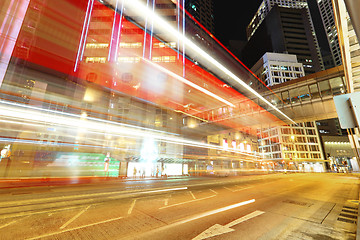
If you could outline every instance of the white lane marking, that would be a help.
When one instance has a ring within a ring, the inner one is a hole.
[[[138,199],[134,199],[128,211],[128,214],[131,214],[135,205],[135,204],[137,200]]]
[[[187,187],[182,187],[180,188],[164,189],[150,191],[140,192],[138,193],[148,193],[163,192],[170,191],[185,190],[189,188]]]
[[[255,199],[251,199],[251,200],[246,201],[231,205],[218,209],[210,211],[200,214],[195,215],[186,219],[178,221],[168,225],[158,228],[155,229],[140,235],[139,238],[140,239],[146,239],[146,237],[152,234],[157,232],[164,231],[167,229],[186,223],[211,215],[224,211],[228,210],[242,206],[255,202]]]
[[[193,191],[189,191],[191,195],[193,198],[194,199],[196,199],[195,195],[191,192]]]
[[[247,187],[243,187],[239,189],[234,190],[234,192],[241,191],[247,189],[254,188],[251,186]]]
[[[202,214],[200,214],[194,217],[181,221],[179,222],[181,223],[185,223],[201,218],[218,213],[232,209],[255,202],[255,199],[251,199],[251,200],[241,202],[236,204],[230,205],[229,206],[214,210],[206,212]]]
[[[18,221],[16,220],[14,220],[10,222],[1,226],[0,225],[0,229],[4,228]]]
[[[144,191],[140,192],[131,190],[125,191],[118,191],[108,192],[98,193],[82,194],[78,195],[64,196],[45,198],[25,200],[21,200],[8,202],[0,202],[0,206],[3,207],[15,207],[20,206],[23,204],[37,203],[41,203],[45,201],[49,201],[54,200],[57,202],[62,201],[66,201],[67,199],[76,198],[99,196],[110,195],[119,193],[123,195],[124,194],[137,194],[150,193],[163,192],[170,191],[185,190],[189,188],[187,187],[181,187],[177,188],[171,188],[154,190],[148,191]],[[80,199],[83,200],[85,199]]]
[[[242,217],[231,222],[225,225],[224,227],[226,227],[230,228],[234,226],[250,219],[256,217],[265,213],[265,212],[257,210],[258,211],[255,211]]]
[[[31,216],[31,215],[47,213],[52,213],[56,212],[69,210],[74,209],[81,208],[78,206],[73,206],[75,207],[71,207],[56,209],[52,210],[38,211],[29,213],[25,212],[23,212],[16,214],[11,214],[4,216],[0,216],[0,219],[4,219],[16,217]]]
[[[207,199],[214,197],[216,197],[216,195],[213,195],[206,197],[192,200],[179,203],[175,204],[162,207],[158,208],[161,209],[168,208],[170,207],[177,206],[193,202]]]
[[[219,194],[217,192],[212,189],[208,189],[211,191],[216,194]]]
[[[115,221],[124,218],[122,217],[117,217],[119,218],[115,218],[102,221],[94,223],[81,226],[64,230],[47,234],[39,236],[34,237],[32,238],[28,238],[28,240],[32,240],[39,239],[52,236],[66,232],[70,232],[71,231],[80,229],[96,225],[109,222]]]
[[[263,211],[259,211],[257,210],[240,218],[233,221],[223,226],[219,224],[216,224],[207,229],[191,240],[201,240],[220,235],[235,231],[235,230],[231,228],[231,227],[236,225],[253,218],[258,216],[264,213]]]
[[[232,192],[236,192],[251,188],[254,188],[251,186],[247,187],[243,187],[239,189],[234,190],[229,188],[225,187],[224,188]]]
[[[86,211],[88,210],[91,205],[88,206],[77,214],[72,218],[69,220],[64,224],[59,228],[62,229],[63,229],[75,220],[82,214]]]

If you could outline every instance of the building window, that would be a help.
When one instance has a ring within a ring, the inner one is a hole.
[[[119,57],[118,60],[119,62],[128,63],[135,63],[140,62],[140,57]]]
[[[175,62],[176,58],[175,56],[155,56],[157,57],[153,57],[152,60],[154,62]]]
[[[292,77],[292,74],[289,72],[283,72],[283,76],[286,77]]]
[[[272,74],[274,76],[281,76],[280,72],[276,71],[273,71]]]
[[[106,61],[106,57],[86,57],[85,62],[88,63],[105,63]]]
[[[86,46],[86,48],[96,48],[94,49],[101,48],[108,48],[109,44],[107,43],[87,43]]]
[[[132,43],[125,42],[121,42],[120,44],[120,48],[139,48],[143,45],[142,44],[141,42],[130,42]]]

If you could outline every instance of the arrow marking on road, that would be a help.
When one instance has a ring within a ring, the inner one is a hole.
[[[251,213],[233,221],[225,225],[216,224],[206,230],[191,240],[200,240],[216,236],[231,232],[236,230],[230,228],[245,221],[263,214],[264,213],[266,213],[258,210]]]

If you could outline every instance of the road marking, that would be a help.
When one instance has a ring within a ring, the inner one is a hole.
[[[247,189],[254,188],[251,186],[247,187],[245,187],[235,190],[234,191],[234,192],[241,191]]]
[[[8,223],[1,226],[0,225],[0,229],[4,228],[16,222],[17,222],[17,220],[13,220],[15,221],[12,221]]]
[[[200,240],[216,236],[231,232],[235,230],[230,227],[232,227],[243,222],[263,214],[265,212],[257,210],[240,218],[233,221],[223,226],[219,224],[216,224],[212,226],[191,240]]]
[[[235,190],[225,187],[224,188],[232,192],[236,192],[251,188],[253,187],[251,186],[247,187],[245,187],[238,189]]]
[[[167,206],[168,204],[168,200],[170,199],[165,199],[164,205]]]
[[[242,217],[231,222],[224,226],[229,228],[241,223],[250,219],[256,217],[265,213],[265,212],[257,210],[258,211],[255,211]]]
[[[37,214],[50,213],[54,213],[54,212],[70,210],[82,207],[80,206],[76,206],[72,207],[62,208],[49,210],[39,211],[31,212],[11,213],[7,215],[3,216],[0,216],[0,219],[4,219],[18,217],[29,216]]]
[[[47,234],[39,236],[34,237],[32,238],[28,238],[28,240],[33,240],[48,237],[63,233],[72,231],[88,227],[104,223],[115,221],[124,218],[122,217],[117,217],[119,218],[115,218],[102,221],[94,223],[81,226],[64,230]]]
[[[158,208],[161,209],[172,207],[181,205],[197,201],[208,199],[214,197],[216,197],[216,195],[212,195],[207,197],[191,200],[175,204],[162,207]]]
[[[76,215],[60,227],[60,229],[62,229],[69,225],[71,223],[76,219],[82,214],[86,211],[88,210],[91,205],[88,206],[84,209],[81,211]]]
[[[160,189],[148,191],[136,191],[132,190],[124,191],[117,191],[98,193],[82,194],[78,195],[64,196],[53,197],[37,199],[22,200],[7,202],[0,202],[0,207],[19,207],[23,205],[23,204],[30,205],[28,204],[42,203],[44,202],[53,200],[57,202],[63,201],[67,201],[68,199],[75,198],[91,197],[96,196],[113,195],[119,193],[123,195],[126,194],[139,194],[150,193],[163,192],[170,191],[185,190],[189,188],[187,187],[180,187],[178,188],[174,188]],[[86,199],[80,199],[83,200],[88,200]]]
[[[190,218],[186,220],[181,221],[180,223],[184,223],[188,222],[201,218],[218,213],[229,210],[235,208],[245,205],[255,202],[255,199],[251,199],[251,200],[241,202],[236,204],[230,205],[229,206],[214,210],[206,212],[202,214],[200,214],[192,218]]]
[[[137,200],[138,199],[134,199],[128,211],[128,214],[131,214],[135,205],[135,204]]]
[[[244,201],[236,204],[230,205],[229,206],[214,210],[210,211],[200,214],[195,215],[186,219],[181,220],[177,222],[172,223],[159,228],[154,229],[139,235],[140,236],[136,236],[140,239],[146,239],[146,237],[157,232],[164,231],[167,229],[186,223],[205,217],[218,213],[232,209],[249,204],[255,202],[255,199],[251,199],[251,200]]]
[[[219,194],[217,192],[211,189],[208,189],[211,191],[216,194]]]
[[[193,199],[197,199],[196,198],[192,192],[193,191],[189,191],[191,195],[193,198]]]

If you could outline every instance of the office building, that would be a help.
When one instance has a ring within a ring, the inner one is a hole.
[[[298,62],[303,64],[304,70],[306,75],[317,72],[321,70],[321,63],[320,63],[316,48],[316,44],[313,37],[311,26],[308,20],[308,14],[306,8],[287,8],[274,5],[261,23],[254,32],[242,52],[242,59],[247,66],[253,66],[266,52],[285,53],[296,55]]]
[[[320,13],[322,19],[322,23],[324,27],[329,45],[332,57],[336,67],[342,64],[341,54],[339,44],[337,29],[335,23],[333,6],[332,5],[332,1],[330,0],[319,0],[317,2]]]
[[[271,53],[267,52],[263,56],[251,69],[267,86],[271,86],[292,80],[298,78],[305,76],[303,65],[302,63],[298,63],[296,55],[285,54],[275,53]]]
[[[277,6],[285,8],[298,9],[304,9],[306,12],[304,20],[309,24],[312,37],[311,37],[314,43],[317,54],[318,60],[322,69],[324,68],[323,65],[320,50],[317,39],[313,22],[310,13],[308,5],[307,0],[263,0],[254,16],[249,24],[246,29],[248,42],[249,41],[274,6]],[[292,24],[290,23],[296,24],[295,22],[290,20],[286,24]],[[290,27],[292,26],[287,26]]]

